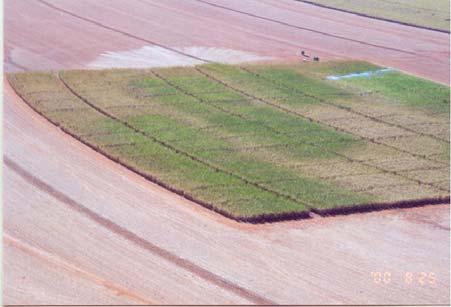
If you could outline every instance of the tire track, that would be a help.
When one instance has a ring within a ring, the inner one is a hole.
[[[208,5],[225,10],[231,11],[240,14],[267,21],[285,26],[296,29],[310,32],[322,35],[322,36],[331,37],[338,39],[356,43],[381,49],[394,51],[406,54],[413,55],[419,55],[414,52],[396,48],[370,43],[363,41],[355,39],[350,38],[343,36],[317,30],[311,28],[303,27],[295,25],[282,21],[266,17],[243,11],[216,4],[203,0],[192,0]]]
[[[109,290],[132,299],[140,304],[151,305],[156,305],[157,303],[141,296],[141,295],[134,293],[129,290],[111,282],[92,273],[84,270],[62,259],[56,255],[53,255],[43,250],[30,245],[4,232],[3,236],[5,243],[14,247],[33,257],[42,259],[47,262],[64,269],[92,282]]]
[[[35,0],[38,2],[46,6],[62,13],[64,13],[73,17],[95,25],[108,30],[125,36],[131,38],[144,42],[157,46],[176,53],[193,59],[207,63],[213,63],[213,62],[184,52],[171,47],[166,46],[162,44],[146,39],[125,31],[115,28],[109,26],[97,21],[74,13],[58,7],[52,4],[51,4],[44,0]]]
[[[361,13],[345,9],[338,8],[331,6],[323,4],[312,2],[314,1],[302,0],[296,0],[310,5],[333,10],[350,14],[356,15],[362,17],[378,20],[411,27],[427,30],[449,34],[451,32],[444,30],[440,29],[426,26],[417,25],[412,23],[404,22],[382,17],[379,17],[363,13]],[[421,8],[421,9],[426,10],[428,9]],[[432,10],[430,11],[434,11],[436,10]]]
[[[220,287],[256,304],[261,305],[275,305],[276,303],[253,292],[229,281],[205,269],[186,259],[180,257],[158,246],[102,216],[53,187],[30,173],[6,156],[4,156],[4,163],[8,168],[16,173],[26,181],[40,190],[48,194],[63,204],[76,211],[115,234],[156,255],[197,276]]]
[[[389,50],[411,55],[418,55],[417,53],[405,50],[370,43],[358,40],[313,29],[294,25],[281,21],[261,16],[211,3],[203,0],[194,0],[208,5],[241,14],[275,23],[297,29],[311,32],[330,37],[361,44],[382,49]],[[206,63],[216,63],[213,61],[207,60],[184,52],[150,40],[133,34],[104,24],[95,20],[74,13],[51,4],[44,0],[35,0],[50,8],[98,26],[125,36],[151,44],[174,52]]]
[[[106,29],[141,41],[146,42],[165,49],[182,55],[191,58],[208,63],[214,63],[219,64],[219,63],[195,56],[178,50],[132,34],[109,26],[103,24],[92,19],[87,18],[55,6],[43,0],[35,0],[51,8],[67,14]],[[355,111],[350,108],[327,102],[315,96],[306,94],[294,88],[288,87],[284,86],[302,94],[302,95],[316,99],[326,104],[334,106],[338,108],[364,117],[376,122],[378,122],[402,129],[419,135],[430,137],[438,141],[449,143],[449,141],[443,139],[430,134],[418,132],[412,129],[396,124],[372,117],[363,113]],[[213,4],[204,0],[193,0],[217,7],[230,10],[260,18],[269,20],[270,21],[276,21],[268,18],[255,15],[250,13],[246,13],[219,5]],[[240,66],[239,68],[265,80],[271,82],[271,80]],[[388,49],[392,49],[398,51],[403,51],[395,48],[376,45],[381,48]],[[277,22],[290,26],[298,28],[304,28],[278,21]],[[373,46],[372,44],[361,42],[371,46]],[[324,31],[320,33],[327,34]],[[314,32],[317,30],[311,30]],[[410,53],[416,55],[416,53]],[[271,83],[275,84],[277,83],[273,82]]]

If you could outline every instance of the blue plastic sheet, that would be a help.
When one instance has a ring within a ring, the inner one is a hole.
[[[386,69],[382,69],[373,71],[367,71],[359,73],[353,73],[345,75],[338,76],[336,75],[332,75],[325,78],[328,80],[334,80],[334,81],[342,79],[357,78],[368,78],[376,75],[380,75],[389,72],[395,71],[395,69],[389,68],[384,68]]]

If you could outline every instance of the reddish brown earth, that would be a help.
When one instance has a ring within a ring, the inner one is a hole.
[[[29,1],[20,0],[5,2],[5,32],[6,66],[8,70],[20,67],[35,69],[82,67],[103,52],[136,49],[153,42],[172,47],[206,46],[227,48],[248,51],[263,55],[292,59],[296,57],[296,52],[301,48],[324,59],[339,58],[361,59],[396,68],[444,83],[449,83],[449,38],[447,34],[388,23],[330,10],[288,0],[243,1],[239,0],[164,1],[138,0],[131,1],[111,0],[90,1],[86,0],[74,1],[37,0]]]
[[[102,304],[201,303],[382,304],[450,304],[449,246],[449,205],[400,210],[254,226],[234,223],[148,182],[89,149],[63,133],[30,110],[5,83],[4,124],[4,304]],[[84,67],[104,52],[138,49],[152,41],[172,47],[208,46],[234,49],[287,59],[294,58],[296,50],[301,47],[325,58],[361,58],[447,83],[449,56],[447,35],[343,14],[287,0],[239,1],[214,1],[223,6],[252,13],[251,16],[196,1],[51,1],[54,5],[81,17],[69,15],[36,1],[12,0],[5,2],[5,68],[7,72],[25,70],[43,70]],[[287,23],[282,24],[255,17],[257,15]],[[375,272],[386,272],[384,281]],[[314,29],[323,33],[302,30],[298,27]]]

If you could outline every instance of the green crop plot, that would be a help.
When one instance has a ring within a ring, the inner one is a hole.
[[[347,0],[308,0],[310,2],[335,8],[368,15],[421,26],[449,31],[449,25],[450,3],[446,0],[435,0],[433,1],[427,0]]]
[[[324,77],[329,74],[353,70],[378,68],[368,64],[347,62],[292,66],[275,65],[239,67],[213,64],[194,67],[146,70],[67,71],[57,73],[28,73],[8,75],[11,84],[30,105],[46,117],[101,152],[164,186],[223,214],[244,221],[257,221],[259,217],[307,213],[312,210],[316,212],[400,201],[443,198],[449,196],[448,179],[449,156],[448,127],[449,88],[397,73],[370,80],[327,81]],[[405,87],[416,89],[424,95],[404,95]]]

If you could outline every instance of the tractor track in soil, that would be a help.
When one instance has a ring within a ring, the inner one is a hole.
[[[6,156],[35,177],[64,192],[72,199],[84,204],[94,212],[100,212],[115,223],[183,259],[187,259],[237,285],[244,285],[258,296],[280,303],[323,304],[357,304],[363,302],[378,304],[449,304],[449,252],[449,222],[449,205],[427,206],[405,210],[388,210],[360,215],[313,218],[298,222],[276,223],[256,226],[234,223],[151,185],[133,172],[129,172],[106,159],[66,136],[77,138],[61,126],[62,133],[39,118],[10,90],[5,91],[6,99]],[[25,217],[46,210],[50,216],[55,209],[43,202],[39,208],[31,207],[21,215],[19,211],[27,202],[15,197],[24,191],[30,192],[29,202],[42,200],[25,186],[16,191],[15,177],[7,170],[4,183],[13,188],[5,191],[7,201],[4,206],[5,228],[9,233],[31,239],[32,244],[52,244],[74,254],[83,267],[88,265],[81,260],[90,258],[78,248],[86,248],[102,263],[99,274],[106,280],[114,279],[107,271],[118,272],[122,276],[114,282],[121,289],[145,285],[150,285],[140,293],[148,293],[154,301],[173,303],[198,303],[205,297],[204,302],[245,303],[253,302],[252,297],[244,299],[235,290],[236,297],[227,296],[217,288],[199,289],[190,276],[185,282],[193,290],[185,293],[180,279],[153,285],[152,280],[160,281],[177,270],[174,266],[160,275],[153,273],[156,266],[149,265],[148,260],[140,260],[147,265],[141,269],[147,273],[128,280],[134,273],[134,266],[120,272],[118,260],[101,253],[97,245],[89,250],[88,239],[96,233],[91,233],[76,245],[59,237],[74,238],[76,234],[84,232],[84,224],[73,228],[74,214],[61,214],[50,232],[41,237],[36,236],[47,225],[33,228],[28,225],[45,221],[43,217],[27,224]],[[56,298],[24,300],[23,294],[36,292],[36,287],[50,292],[56,285],[62,283],[42,267],[34,287],[30,267],[24,271],[15,265],[22,261],[10,246],[5,246],[5,274],[10,281],[4,290],[4,302],[8,304],[47,304]],[[435,288],[412,288],[394,279],[390,288],[376,285],[368,279],[368,272],[387,269],[396,274],[418,270],[436,272],[439,278]],[[103,49],[96,43],[91,47],[96,53],[131,45],[125,38],[155,45],[159,40],[148,40],[133,31],[122,31],[120,26],[109,26],[99,22],[98,27],[112,32],[125,39],[116,39],[111,49]],[[449,80],[441,70],[430,70],[431,65],[420,59],[411,63],[398,62],[402,69],[445,83]],[[56,67],[22,58],[6,56],[5,62],[18,69],[26,71],[34,68],[50,70]],[[70,60],[62,58],[55,60],[58,69],[78,67],[91,59],[85,54],[68,52]],[[75,294],[70,286],[59,290],[75,303],[86,291],[82,289]],[[97,193],[110,201],[108,209],[98,207]],[[84,25],[72,20],[65,29],[84,29]],[[78,178],[75,188],[68,188],[61,183],[61,177],[71,182]],[[66,36],[60,40],[77,46],[77,36]],[[83,170],[88,175],[84,177],[69,169],[73,165]],[[6,55],[15,47],[17,39],[7,42]],[[41,40],[49,46],[52,35],[51,31]],[[91,194],[76,192],[79,186],[95,192]],[[9,27],[5,33],[6,37],[19,30]],[[127,262],[139,264],[137,254]],[[45,22],[28,29],[44,29]],[[159,297],[163,292],[178,300]],[[24,152],[40,158],[33,162]],[[114,191],[107,185],[109,181],[116,182]],[[48,57],[52,57],[36,47],[36,52]],[[210,238],[199,244],[194,238],[205,238]],[[126,195],[133,201],[123,201],[121,195]],[[22,280],[14,278],[26,274],[29,278]],[[185,302],[179,295],[180,291],[188,298]],[[12,11],[8,5],[9,14],[17,14],[20,10]],[[31,48],[41,42],[31,40]],[[108,180],[102,180],[103,173],[109,174]],[[143,224],[146,232],[135,228]],[[55,169],[55,161],[60,162],[60,169]],[[29,12],[36,10],[36,6],[30,5]],[[189,2],[181,2],[181,6],[190,6]],[[146,193],[142,197],[141,187],[145,187]],[[99,150],[77,139],[95,151]],[[62,49],[55,49],[54,54],[58,55]],[[33,137],[40,144],[30,143]],[[52,154],[42,156],[47,149]],[[196,296],[196,290],[202,292],[202,296]],[[92,33],[82,31],[88,38]],[[99,245],[106,240],[102,239],[95,243]],[[409,261],[405,261],[404,255],[409,255]],[[357,282],[350,287],[349,280]],[[116,304],[124,301],[110,300]],[[174,45],[165,41],[164,46]],[[379,57],[375,62],[384,63]],[[217,19],[228,19],[227,15]],[[59,304],[69,302],[57,300]],[[48,173],[47,168],[56,174]],[[120,212],[114,212],[120,206]]]
[[[440,29],[432,27],[424,26],[419,25],[407,22],[404,22],[392,19],[380,17],[368,14],[356,12],[351,10],[343,9],[323,4],[312,2],[314,1],[302,0],[295,0],[297,1],[324,8],[334,10],[351,14],[367,18],[384,21],[401,25],[409,26],[412,27],[426,30],[435,31],[443,33],[450,33],[450,31]],[[423,9],[425,8],[420,8]]]
[[[150,251],[158,256],[171,262],[185,270],[190,272],[218,286],[234,293],[259,305],[274,305],[275,303],[227,280],[195,264],[188,260],[182,258],[154,244],[117,224],[110,220],[105,218],[73,199],[33,175],[14,162],[6,156],[3,160],[6,166],[37,188],[47,193],[72,209],[82,214],[101,226],[146,250]]]
[[[75,92],[58,74],[58,78],[67,89],[74,95],[94,109],[107,117],[119,122],[136,132],[176,152],[187,156],[191,159],[203,164],[218,171],[224,172],[249,184],[279,196],[302,204],[319,214],[321,210],[314,209],[311,205],[303,202],[288,195],[275,191],[237,175],[200,160],[196,157],[181,151],[173,146],[160,141],[122,121],[106,111],[97,107]],[[416,158],[424,159],[436,163],[443,164],[445,163],[424,156],[409,152],[373,139],[370,139],[314,119],[243,91],[231,86],[223,81],[216,78],[195,66],[195,70],[209,79],[245,96],[258,100],[282,111],[322,125],[325,125],[335,130],[353,135],[354,137],[393,149]],[[379,211],[386,205],[387,209],[394,208],[416,207],[420,204],[441,204],[449,202],[449,198],[438,197],[419,200],[413,200],[383,203],[348,206],[327,211],[327,215],[353,212],[370,212],[372,207]],[[245,221],[253,223],[264,223],[307,218],[309,213],[290,212],[286,214],[264,215],[253,218],[246,218],[234,216],[222,210],[217,209],[212,205],[195,199],[186,193],[170,187],[170,190],[220,214],[238,221]],[[125,36],[148,43],[193,59],[208,63],[219,63],[199,57],[178,50],[109,26],[91,19],[60,8],[49,3],[44,0],[35,0],[50,8],[92,24]],[[323,103],[369,119],[373,121],[391,125],[390,123],[336,104],[332,103],[290,87],[294,91],[302,95],[316,99]],[[417,183],[421,185],[427,185],[447,193],[445,189],[416,179],[412,179],[396,171],[391,171],[368,164],[362,161],[343,156],[347,160],[371,167],[383,172],[392,174]],[[203,3],[253,17],[274,22],[279,21],[216,5],[204,0],[195,0]],[[263,80],[268,81],[278,86],[279,84],[238,64],[239,69]],[[135,169],[133,170],[153,182],[168,188],[169,187],[156,178],[143,173]],[[180,91],[180,88],[170,83],[160,75],[153,71],[152,73],[162,80]],[[370,46],[392,50],[392,48],[377,45],[367,44]],[[400,125],[393,124],[393,126],[399,127],[407,131],[413,130]],[[294,25],[281,22],[286,26],[298,28]],[[424,135],[436,139],[436,136]],[[403,52],[403,50],[395,49],[394,51]],[[357,209],[349,209],[354,206]],[[299,28],[310,31],[310,29]],[[102,149],[103,154],[107,153]],[[188,95],[198,98],[188,93]],[[333,153],[340,156],[338,153]],[[347,39],[342,37],[338,38]]]

